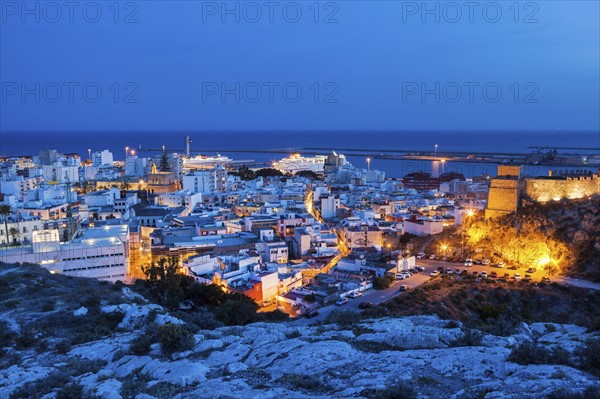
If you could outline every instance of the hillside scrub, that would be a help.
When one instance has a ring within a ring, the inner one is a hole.
[[[402,316],[425,314],[436,314],[444,319],[461,321],[471,328],[477,328],[490,333],[503,336],[512,334],[520,322],[570,323],[586,327],[591,330],[598,330],[600,326],[600,317],[597,310],[600,306],[600,292],[571,287],[567,287],[556,284],[544,284],[536,285],[524,283],[514,284],[496,282],[478,283],[470,275],[456,279],[445,278],[437,279],[407,292],[381,306],[369,309],[364,312],[365,317]]]

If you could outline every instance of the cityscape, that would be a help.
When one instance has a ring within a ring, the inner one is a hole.
[[[600,35],[598,2],[358,2],[209,2],[0,2],[0,398],[77,399],[331,399],[600,399],[600,190]]]

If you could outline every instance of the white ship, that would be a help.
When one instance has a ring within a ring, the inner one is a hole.
[[[289,173],[293,174],[299,171],[311,171],[317,173],[323,173],[326,156],[318,155],[314,157],[304,157],[297,153],[295,153],[289,157],[273,163],[273,168],[285,173]]]
[[[191,169],[208,169],[213,168],[218,165],[221,165],[229,163],[233,161],[231,158],[218,154],[215,156],[211,156],[201,155],[186,157],[183,158],[183,167]]]

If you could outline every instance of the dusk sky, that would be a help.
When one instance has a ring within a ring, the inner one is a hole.
[[[53,130],[233,130],[276,129],[487,130],[600,130],[600,60],[599,1],[556,1],[520,2],[518,15],[511,2],[498,2],[502,14],[495,24],[496,9],[476,7],[471,17],[466,7],[459,18],[447,2],[427,2],[440,8],[440,22],[419,10],[423,2],[361,1],[321,2],[316,16],[313,2],[296,2],[303,15],[296,19],[296,8],[287,2],[279,2],[269,23],[269,9],[260,1],[254,9],[243,7],[247,3],[226,2],[232,8],[240,6],[240,18],[222,13],[222,2],[176,1],[122,2],[118,16],[110,2],[96,2],[102,13],[97,24],[85,20],[81,6],[73,11],[73,23],[69,22],[69,10],[65,8],[55,24],[56,9],[40,9],[39,21],[19,9],[21,2],[3,1],[0,38],[1,108],[0,129],[7,131]],[[238,103],[234,92],[223,96],[223,86],[235,92],[236,83],[240,84]],[[96,103],[91,100],[97,87],[103,90]],[[95,9],[87,8],[87,20],[95,19]],[[56,87],[62,87],[62,96],[56,100]],[[423,87],[435,91],[423,97]],[[253,24],[258,8],[263,15]],[[73,99],[69,99],[69,84],[73,89]],[[300,88],[303,96],[296,98],[296,89]],[[494,94],[498,88],[503,92],[501,98]],[[81,92],[87,84],[88,98]]]

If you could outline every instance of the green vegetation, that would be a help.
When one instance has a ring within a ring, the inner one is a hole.
[[[461,321],[469,328],[479,329],[488,333],[505,336],[513,333],[520,322],[566,323],[575,324],[587,327],[591,330],[599,330],[600,324],[597,310],[600,305],[600,292],[555,284],[537,286],[525,283],[511,284],[494,282],[478,284],[472,276],[464,276],[460,279],[437,279],[407,292],[400,297],[386,303],[385,307],[379,306],[365,310],[363,316],[373,318],[391,316],[404,316],[424,314],[436,314],[444,319]]]
[[[512,349],[512,350],[508,358],[509,361],[523,365],[536,364],[546,364],[571,365],[571,357],[568,351],[562,348],[558,347],[551,348],[535,342],[525,342],[520,345]]]
[[[387,388],[383,390],[373,390],[363,391],[361,394],[369,399],[417,399],[417,394],[413,386],[408,383],[404,382],[400,382]]]
[[[323,381],[322,377],[315,375],[308,375],[292,373],[288,374],[284,374],[278,381],[280,383],[289,386],[293,389],[298,389],[306,391],[315,392],[328,392],[332,388]]]
[[[194,346],[195,342],[193,334],[181,325],[168,323],[159,327],[157,333],[157,337],[160,344],[161,350],[165,355],[170,355],[176,352],[191,350]]]
[[[379,290],[381,290],[389,288],[392,283],[393,283],[394,279],[392,276],[387,275],[383,277],[375,277],[373,281],[373,288]]]

